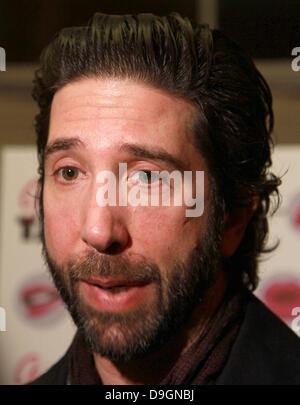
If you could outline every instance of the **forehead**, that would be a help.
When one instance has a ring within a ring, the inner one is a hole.
[[[50,123],[48,143],[62,137],[79,137],[95,143],[100,147],[127,141],[147,143],[155,143],[174,151],[184,151],[192,146],[192,124],[196,108],[189,102],[159,89],[131,80],[117,79],[82,78],[66,85],[56,92],[51,106]]]
[[[72,119],[76,117],[77,113],[73,108],[92,107],[98,108],[97,113],[101,115],[101,109],[110,109],[117,106],[124,111],[128,111],[128,118],[139,118],[141,113],[145,119],[167,116],[177,117],[179,122],[182,115],[187,114],[191,114],[194,109],[191,103],[183,99],[170,94],[162,90],[147,85],[142,83],[127,79],[111,79],[89,78],[82,78],[64,86],[55,94],[52,106],[52,113],[63,115],[68,114],[68,118]]]

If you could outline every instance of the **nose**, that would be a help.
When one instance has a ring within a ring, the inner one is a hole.
[[[120,211],[124,211],[124,207],[106,206],[98,206],[97,202],[91,199],[83,213],[83,222],[81,230],[81,238],[84,242],[86,244],[101,253],[110,254],[114,254],[119,253],[124,250],[129,243],[130,238],[124,218],[121,214],[125,213]]]

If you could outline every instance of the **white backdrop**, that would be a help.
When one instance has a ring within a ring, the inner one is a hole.
[[[282,184],[280,187],[280,192],[282,196],[282,203],[278,211],[270,220],[270,235],[268,245],[273,245],[278,239],[280,243],[277,249],[273,252],[266,255],[260,265],[260,274],[261,282],[256,292],[260,299],[288,325],[300,336],[300,321],[298,325],[297,314],[300,314],[300,145],[291,145],[287,146],[281,145],[276,147],[273,156],[273,164],[272,168],[273,172],[282,177]]]
[[[68,313],[64,308],[50,280],[41,257],[41,244],[38,238],[38,224],[34,207],[34,196],[37,164],[35,147],[10,147],[2,148],[1,186],[1,234],[0,250],[1,254],[0,269],[0,306],[6,310],[6,331],[0,331],[0,384],[23,384],[35,378],[49,367],[66,351],[74,334],[75,328]],[[300,146],[277,146],[273,158],[273,169],[278,175],[288,171],[284,177],[281,189],[283,203],[277,214],[271,220],[271,230],[270,245],[280,237],[281,243],[278,249],[270,255],[266,255],[260,266],[261,283],[256,293],[269,307],[300,335],[300,321],[298,326],[297,315],[300,311]]]
[[[37,174],[37,164],[36,151],[34,147],[5,147],[2,152],[1,185],[1,235],[0,290],[0,306],[6,310],[6,332],[0,332],[0,384],[23,384],[36,377],[46,369],[65,352],[72,338],[75,329],[69,316],[58,296],[47,273],[41,257],[41,244],[38,238],[39,229],[34,207],[34,196]]]

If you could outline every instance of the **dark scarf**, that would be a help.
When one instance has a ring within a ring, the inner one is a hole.
[[[218,376],[221,372],[228,358],[232,346],[237,336],[241,324],[244,317],[248,294],[244,290],[237,293],[227,293],[205,329],[197,339],[178,359],[168,374],[160,383],[160,385],[174,385],[185,384],[208,385],[214,384]],[[102,383],[95,367],[92,353],[88,347],[81,333],[78,331],[75,336],[69,351],[68,358],[68,367],[69,373],[68,380],[70,385],[101,385]]]

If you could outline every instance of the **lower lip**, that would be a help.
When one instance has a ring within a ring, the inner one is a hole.
[[[117,312],[130,310],[135,308],[139,305],[144,302],[149,293],[150,287],[151,289],[151,284],[142,285],[138,286],[132,286],[126,290],[114,293],[84,281],[80,281],[84,295],[88,301],[91,305],[99,310],[106,311],[113,311]]]

